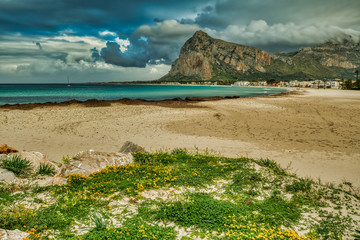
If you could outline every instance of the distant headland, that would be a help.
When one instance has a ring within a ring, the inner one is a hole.
[[[213,38],[203,31],[198,31],[189,39],[188,39],[181,49],[179,57],[173,62],[170,72],[155,82],[202,82],[207,81],[221,84],[225,84],[243,80],[251,81],[254,80],[269,80],[273,79],[281,81],[286,80],[310,80],[323,79],[327,80],[331,79],[354,78],[356,70],[360,65],[360,43],[357,43],[352,40],[344,40],[341,42],[330,41],[313,47],[301,47],[298,51],[289,53],[277,53],[271,54],[254,47],[236,44]]]

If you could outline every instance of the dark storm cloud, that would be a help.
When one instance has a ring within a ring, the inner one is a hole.
[[[0,49],[0,57],[12,57],[19,58],[38,59],[49,59],[60,60],[65,62],[67,58],[68,54],[67,52],[54,52],[56,51],[51,52],[39,51],[38,50],[20,49],[14,50]]]
[[[186,40],[193,35],[194,32],[200,28],[196,25],[182,24],[175,20],[158,21],[155,25],[144,25],[139,27],[130,38],[130,44],[123,53],[120,49],[120,45],[115,42],[108,42],[106,48],[101,49],[101,57],[108,63],[125,67],[144,67],[148,64],[157,64],[158,62],[167,64],[171,64],[171,62],[177,58],[181,47]]]
[[[0,32],[16,32],[20,31],[24,33],[41,33],[41,34],[54,32],[68,28],[73,29],[78,33],[91,33],[96,34],[101,28],[114,29],[120,29],[124,32],[130,32],[140,25],[153,22],[153,19],[159,17],[166,19],[176,17],[176,13],[180,14],[192,8],[194,12],[197,5],[196,1],[186,0],[179,1],[177,0],[155,0],[151,1],[145,0],[127,1],[99,0],[58,0],[54,1],[44,0],[18,0],[14,1],[0,1]],[[155,15],[162,13],[162,16]]]
[[[92,59],[95,61],[99,61],[101,58],[101,57],[97,48],[96,47],[91,49],[90,50]]]
[[[51,31],[56,30],[64,26],[73,25],[96,25],[100,26],[107,23],[119,23],[122,21],[130,21],[130,22],[138,20],[142,21],[138,7],[143,3],[140,1],[131,1],[134,5],[129,7],[129,3],[121,1],[111,1],[77,0],[79,1],[65,0],[52,1],[44,0],[31,0],[23,1],[1,1],[0,6],[1,12],[0,19],[3,23],[1,26],[7,30],[19,31],[20,30],[39,29]]]
[[[343,0],[345,1],[331,0],[262,0],[245,1],[239,0],[218,0],[212,5],[202,8],[194,19],[182,19],[181,22],[188,23],[197,24],[211,35],[225,40],[247,45],[255,46],[271,52],[282,51],[291,51],[295,50],[300,46],[304,46],[318,44],[328,40],[339,40],[352,37],[355,41],[359,41],[360,33],[360,1],[356,0]]]
[[[334,25],[340,27],[348,27],[350,26],[359,30],[360,14],[359,15],[360,4],[359,0],[308,0],[264,0],[260,1],[226,0],[219,0],[211,7],[204,8],[198,15],[194,22],[203,27],[209,27],[215,29],[224,28],[230,25],[244,25],[248,24],[253,20],[263,19],[269,24],[286,23],[290,22],[312,24],[323,24]]]
[[[126,67],[140,67],[145,68],[146,64],[150,59],[150,49],[148,49],[148,44],[143,41],[138,40],[138,41],[130,45],[126,53],[122,53],[120,49],[120,45],[115,42],[106,42],[106,48],[101,49],[101,56],[105,61],[106,63],[110,63],[116,65]]]

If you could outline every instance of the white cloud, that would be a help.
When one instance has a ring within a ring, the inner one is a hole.
[[[107,35],[115,37],[116,36],[118,35],[114,32],[109,31],[105,30],[106,31],[101,31],[99,32],[99,36],[103,37]]]
[[[1,53],[3,56],[0,60],[0,72],[2,76],[13,76],[18,78],[27,77],[52,76],[58,74],[60,75],[65,72],[77,72],[85,74],[88,72],[103,72],[107,70],[116,71],[116,66],[99,61],[94,62],[89,51],[95,47],[99,49],[105,46],[106,41],[92,36],[75,36],[63,34],[51,37],[47,36],[28,37],[16,34],[1,37],[0,40],[2,48]],[[40,50],[33,42],[41,42],[42,49]],[[6,81],[6,78],[1,77],[1,81]],[[122,45],[127,46],[126,40]]]
[[[13,66],[11,70],[13,72],[5,71],[3,65],[0,68],[4,77],[0,79],[0,83],[15,81],[18,82],[64,82],[67,75],[70,75],[73,82],[111,82],[120,81],[154,80],[158,79],[166,74],[170,70],[170,66],[165,64],[153,65],[148,65],[144,68],[133,68],[116,66],[102,62],[97,62],[93,63],[84,61],[80,61],[71,65],[59,60],[54,60],[52,61],[48,61],[34,62],[30,64],[22,64],[17,66]]]
[[[158,73],[158,70],[156,68],[152,67],[150,70],[150,74],[154,74]]]
[[[219,0],[211,4],[209,2],[209,7],[199,11],[195,21],[202,27],[207,27],[213,29],[223,29],[230,25],[235,25],[239,26],[244,24],[248,25],[253,20],[261,19],[265,20],[268,24],[273,25],[277,23],[285,24],[292,22],[296,24],[312,25],[314,24],[335,26],[343,28],[351,28],[360,31],[360,13],[359,15],[360,4],[360,0],[347,0],[343,1],[337,0],[295,0],[291,1],[287,0],[256,0],[250,1],[228,0]]]
[[[265,30],[269,28],[269,27],[266,21],[262,20],[259,20],[255,21],[251,21],[251,22],[247,27],[248,31],[250,32],[254,32],[254,33],[258,32],[267,31]]]
[[[327,25],[310,25],[296,24],[291,22],[286,24],[281,23],[270,25],[264,20],[253,20],[246,26],[230,25],[222,31],[218,31],[211,29],[203,29],[214,37],[223,39],[229,41],[252,46],[270,46],[275,45],[279,46],[283,45],[290,46],[295,46],[319,44],[331,39],[340,40],[346,37],[351,36],[356,41],[360,41],[360,32],[352,29],[343,29],[335,26]]]
[[[181,46],[185,43],[185,41],[193,35],[196,31],[200,29],[199,25],[193,24],[183,24],[175,20],[163,20],[165,21],[158,22],[154,25],[143,25],[136,29],[133,36],[138,38],[145,37],[150,46],[151,52],[153,58],[151,60],[155,61],[162,58],[169,64],[169,63],[177,58],[179,54]]]
[[[170,38],[181,37],[185,35],[193,34],[196,30],[199,30],[199,26],[195,24],[182,24],[175,20],[164,20],[166,21],[158,22],[152,26],[147,25],[143,25],[138,28],[135,32],[135,35],[140,35],[145,36],[151,38],[165,38],[169,39]]]
[[[55,47],[60,45],[64,47],[66,45],[60,42],[65,42],[73,44],[77,47],[82,49],[87,48],[87,50],[89,50],[88,46],[93,47],[95,47],[100,48],[104,46],[106,42],[107,41],[91,36],[77,36],[62,34],[64,35],[60,35],[51,37],[44,37],[43,39],[48,42],[51,46]]]
[[[128,46],[130,45],[130,41],[127,39],[120,39],[118,36],[115,40],[115,42],[119,44],[121,52],[125,52],[126,51]]]

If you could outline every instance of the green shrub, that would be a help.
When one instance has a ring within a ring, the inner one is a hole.
[[[74,189],[80,187],[80,188],[84,185],[88,178],[80,174],[69,174],[68,177],[67,184],[69,188]]]
[[[305,192],[307,192],[311,190],[312,182],[310,179],[301,179],[299,180],[294,180],[292,184],[289,184],[285,186],[286,191],[290,192],[294,192],[295,193],[300,191]]]
[[[185,148],[176,148],[172,150],[171,153],[171,154],[176,155],[187,155],[188,153],[187,149]]]
[[[239,173],[235,174],[233,178],[233,182],[232,186],[236,189],[240,188],[241,189],[247,186],[254,185],[254,186],[258,184],[257,183],[262,181],[263,180],[261,174],[252,170],[248,170],[246,171],[240,171]]]
[[[133,154],[134,158],[134,162],[144,164],[152,164],[150,165],[157,164],[164,164],[166,165],[174,163],[176,161],[176,157],[173,155],[165,152],[161,152],[161,151],[153,154],[143,153],[140,152],[136,153]]]
[[[351,220],[349,218],[343,217],[339,214],[333,213],[328,213],[330,214],[320,215],[321,219],[318,223],[319,224],[314,226],[315,230],[315,232],[321,236],[322,236],[322,239],[327,240],[338,240],[343,239],[344,233]]]
[[[163,204],[157,214],[156,218],[159,220],[166,220],[173,221],[178,224],[185,227],[189,227],[194,225],[201,228],[208,230],[215,230],[219,228],[223,228],[227,222],[226,217],[237,213],[236,205],[228,201],[214,200],[210,195],[202,193],[195,193],[193,194],[189,194],[187,201],[178,201],[171,203],[167,204]]]
[[[267,225],[272,227],[289,226],[293,223],[298,221],[301,217],[300,209],[293,202],[288,202],[277,196],[273,196],[260,202],[254,202],[245,200],[236,202],[235,203],[228,201],[214,199],[209,194],[199,193],[191,193],[185,201],[177,201],[166,204],[162,204],[156,215],[157,219],[172,221],[184,227],[196,226],[205,230],[214,230],[221,229],[225,231],[232,223],[236,223],[244,225],[252,224]]]
[[[24,225],[27,226],[32,222],[33,222],[36,217],[33,210],[28,208],[21,204],[17,204],[9,207],[5,207],[0,205],[0,228],[9,229],[13,230],[14,229],[23,229]]]
[[[8,170],[12,172],[17,176],[22,175],[28,174],[31,170],[32,169],[32,165],[30,161],[26,159],[22,159],[20,156],[16,155],[6,159],[3,159],[0,164],[0,167]]]
[[[286,176],[288,175],[286,171],[282,168],[281,168],[279,164],[278,164],[274,161],[267,159],[261,159],[259,160],[255,160],[255,162],[261,166],[266,167],[270,169],[277,175],[282,176]]]
[[[97,210],[102,212],[107,205],[108,205],[109,201],[95,196],[88,193],[89,192],[74,193],[68,190],[60,195],[57,195],[56,201],[52,204],[48,206],[40,207],[39,209],[35,210],[36,218],[27,226],[31,228],[37,226],[37,229],[42,231],[48,229],[54,229],[59,231],[63,234],[66,232],[71,230],[71,225],[75,223],[76,221],[80,221],[91,219],[93,209]],[[60,237],[57,239],[65,239]]]
[[[110,228],[99,230],[94,231],[94,230],[87,233],[83,235],[72,238],[70,239],[76,239],[80,240],[81,239],[91,240],[106,239],[119,240],[130,239],[128,240],[135,239],[140,239],[149,240],[153,239],[162,240],[176,240],[176,234],[173,228],[167,227],[162,227],[145,224],[140,226],[136,225],[127,225],[123,227],[119,228]]]
[[[50,165],[52,164],[46,163],[40,163],[40,165],[38,171],[37,170],[36,174],[43,175],[47,175],[51,176],[55,174],[55,170],[54,166]]]

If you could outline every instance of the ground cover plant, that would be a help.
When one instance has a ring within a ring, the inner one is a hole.
[[[62,186],[55,185],[44,187],[28,185],[21,186],[9,185],[0,185],[0,228],[11,229],[19,229],[30,233],[28,239],[113,239],[271,239],[352,239],[359,227],[360,211],[360,198],[343,186],[323,185],[310,179],[298,178],[272,161],[264,159],[256,160],[243,157],[235,158],[227,158],[207,153],[191,153],[184,149],[176,149],[170,152],[134,153],[134,163],[123,166],[108,167],[87,177],[80,175],[69,175],[67,184]]]

